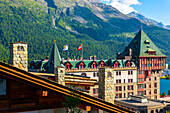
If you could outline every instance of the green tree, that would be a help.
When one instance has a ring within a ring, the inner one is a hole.
[[[81,101],[80,97],[75,91],[77,90],[70,87],[71,95],[72,96],[65,96],[64,95],[65,99],[62,104],[63,104],[63,106],[68,108],[67,111],[67,113],[82,113],[82,111],[79,107],[78,109],[79,104]]]
[[[170,90],[168,90],[168,94],[170,97]]]
[[[162,95],[164,98],[166,96],[165,92],[163,92]]]

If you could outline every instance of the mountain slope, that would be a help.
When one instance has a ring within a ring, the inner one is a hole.
[[[121,52],[128,43],[139,29],[142,24],[144,31],[147,30],[147,34],[153,39],[157,46],[161,48],[164,54],[170,55],[169,50],[170,48],[168,44],[170,39],[170,31],[154,26],[148,26],[142,23],[137,19],[128,16],[123,14],[116,9],[110,6],[101,3],[97,0],[1,0],[0,5],[0,38],[0,48],[2,48],[0,52],[0,60],[4,60],[7,61],[9,57],[9,42],[15,42],[21,40],[28,43],[29,47],[28,49],[29,53],[29,60],[34,59],[41,59],[50,54],[50,50],[54,39],[57,40],[57,44],[62,57],[66,57],[66,52],[62,51],[62,46],[69,43],[69,57],[73,59],[73,56],[80,57],[81,53],[76,51],[76,49],[82,42],[84,49],[84,58],[88,58],[88,56],[93,55],[97,55],[97,58],[103,59],[114,58],[117,52]]]
[[[134,12],[129,13],[128,15],[136,18],[140,20],[144,23],[148,25],[152,25],[153,24],[160,27],[164,28],[168,29],[167,28],[162,22],[158,22],[152,19],[147,18],[141,14]]]

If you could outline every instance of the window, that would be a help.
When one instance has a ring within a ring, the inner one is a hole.
[[[151,78],[149,78],[149,81],[151,81]]]
[[[83,73],[81,74],[82,76],[87,76],[86,73]],[[93,74],[94,74],[94,73]],[[93,75],[94,76],[94,75]]]
[[[131,90],[133,90],[133,84],[131,87]]]
[[[131,75],[133,75],[133,71],[131,71]]]
[[[128,82],[131,83],[133,82],[133,79],[128,79]]]
[[[124,78],[124,82],[125,84],[125,80]]]
[[[6,95],[6,80],[5,79],[1,79],[0,77],[0,95]]]
[[[121,75],[121,71],[119,71],[119,75]]]
[[[118,91],[118,86],[116,86],[116,91]]]
[[[149,84],[149,88],[151,88],[151,84]]]
[[[143,91],[138,91],[138,95],[142,96],[143,95]]]
[[[144,81],[144,78],[140,78],[139,77],[138,82]]]
[[[119,86],[119,91],[122,91],[122,86]]]
[[[24,51],[24,47],[22,46],[18,46],[17,49],[19,51]]]
[[[124,85],[124,89],[125,91],[125,87]]]
[[[154,83],[154,87],[157,88],[157,83]]]
[[[121,83],[121,79],[117,79],[116,81],[117,85],[119,83]]]
[[[157,80],[157,77],[153,78],[156,80]]]
[[[137,87],[139,88],[137,89],[142,89],[143,88],[143,84],[139,84]]]
[[[93,88],[93,94],[96,94],[96,90],[97,89]]]
[[[144,88],[146,88],[146,84],[144,84]]]
[[[96,88],[96,92],[98,95],[98,88]]]
[[[96,73],[93,73],[93,77],[97,76],[96,75]]]
[[[154,94],[157,94],[157,89],[154,89]]]
[[[144,92],[144,95],[146,95],[146,89]]]
[[[106,73],[109,74],[107,76],[108,78],[112,77],[112,73],[110,72]]]
[[[118,71],[116,71],[116,75],[118,75]]]
[[[130,90],[130,86],[128,86],[128,90]]]
[[[130,75],[130,71],[128,71],[128,75]]]
[[[119,97],[120,98],[122,98],[122,94],[120,92]]]

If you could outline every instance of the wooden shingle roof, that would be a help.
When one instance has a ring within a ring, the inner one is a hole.
[[[42,77],[40,77],[25,71],[17,68],[11,65],[1,62],[0,63],[0,76],[6,77],[7,78],[19,81],[23,83],[27,82],[28,83],[32,85],[32,86],[36,86],[44,88],[54,92],[62,94],[68,96],[72,96],[72,92],[70,88],[59,84],[55,82]],[[126,109],[105,101],[101,99],[93,97],[87,94],[85,94],[79,91],[75,91],[79,96],[80,94],[81,101],[87,103],[89,105],[91,105],[103,110],[113,113],[125,113],[134,112],[127,109]]]

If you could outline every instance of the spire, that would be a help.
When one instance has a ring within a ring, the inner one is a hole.
[[[57,41],[55,39],[54,42],[53,46],[49,60],[47,64],[47,72],[54,73],[54,68],[58,66],[61,66],[61,59],[60,54],[58,50],[58,48],[55,42]]]

